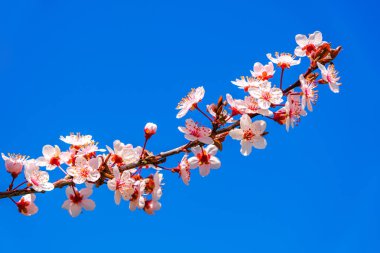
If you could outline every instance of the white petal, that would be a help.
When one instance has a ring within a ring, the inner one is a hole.
[[[265,148],[267,145],[266,139],[261,136],[257,136],[253,138],[253,143],[252,143],[255,148],[258,149],[265,149]]]
[[[213,156],[214,154],[215,156],[218,150],[218,148],[214,145],[208,145],[205,149],[205,151],[209,154]]]
[[[242,116],[240,120],[240,128],[244,131],[250,128],[252,122],[250,117],[246,114],[242,115]]]
[[[242,129],[234,129],[230,131],[229,134],[231,137],[232,138],[236,140],[242,140],[243,138],[244,133]]]
[[[72,217],[77,217],[81,212],[81,206],[76,204],[71,204],[71,206],[69,208],[69,212]]]
[[[50,158],[54,156],[55,154],[56,149],[52,146],[50,145],[46,145],[44,146],[43,147],[42,152],[44,156],[45,157]]]
[[[240,150],[242,155],[244,156],[248,156],[251,153],[252,149],[252,143],[248,141],[244,140],[242,140],[241,143],[241,150]]]
[[[221,167],[221,163],[219,159],[217,157],[213,156],[212,157],[211,156],[209,160],[210,162],[210,168],[213,169],[219,169]]]
[[[192,157],[188,159],[189,164],[191,169],[197,168],[199,165],[199,159],[196,157]]]
[[[85,210],[90,211],[94,210],[95,206],[96,206],[94,201],[89,199],[84,199],[81,201],[81,205]]]

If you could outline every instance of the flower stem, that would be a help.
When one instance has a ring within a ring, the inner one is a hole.
[[[212,122],[214,121],[214,120],[210,118],[207,114],[200,109],[197,104],[193,106],[202,114]]]
[[[283,83],[283,79],[284,71],[286,69],[282,68],[281,72],[280,83],[280,89],[282,90]]]

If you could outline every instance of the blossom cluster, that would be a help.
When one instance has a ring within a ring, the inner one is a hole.
[[[59,139],[69,146],[63,150],[60,146],[44,145],[41,156],[35,159],[22,155],[14,154],[2,155],[6,170],[13,178],[7,190],[0,193],[0,198],[7,197],[13,201],[20,213],[29,216],[39,212],[35,203],[36,193],[43,193],[65,187],[67,199],[62,203],[62,207],[74,218],[84,211],[93,211],[96,203],[90,198],[95,188],[106,184],[109,190],[113,192],[115,205],[119,205],[122,200],[129,202],[129,210],[141,209],[148,214],[153,214],[161,208],[160,200],[163,192],[163,172],[167,171],[177,174],[184,184],[189,185],[192,171],[197,169],[202,177],[209,175],[211,171],[222,167],[216,152],[221,151],[227,136],[234,140],[240,141],[240,151],[243,156],[251,155],[253,149],[265,149],[267,145],[267,121],[271,120],[285,126],[287,131],[299,124],[302,117],[313,110],[318,98],[318,87],[327,84],[332,92],[338,93],[341,85],[337,72],[332,62],[339,53],[341,48],[332,49],[330,43],[323,42],[321,33],[317,31],[308,36],[299,34],[295,38],[297,45],[293,53],[267,53],[268,63],[255,62],[249,76],[243,76],[231,82],[246,93],[242,98],[234,98],[229,94],[219,99],[217,103],[208,105],[205,111],[199,106],[205,95],[204,86],[192,89],[179,103],[177,119],[184,118],[191,111],[195,110],[205,116],[206,123],[197,122],[190,118],[185,119],[184,123],[177,128],[183,134],[188,143],[172,150],[155,154],[147,149],[148,142],[157,132],[157,124],[147,123],[144,128],[144,143],[141,147],[115,140],[112,147],[100,148],[90,135],[72,134]],[[284,71],[300,64],[302,58],[307,58],[309,63],[307,71],[300,75],[296,82],[284,88]],[[170,168],[163,166],[167,157],[182,153],[184,154],[176,166]],[[54,182],[50,182],[49,172],[61,171],[63,178]],[[15,181],[22,173],[25,180],[14,188]],[[20,200],[13,200],[14,196],[22,196]],[[275,81],[276,73],[280,73],[280,78]]]

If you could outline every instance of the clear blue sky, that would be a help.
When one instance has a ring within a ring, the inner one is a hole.
[[[125,201],[118,207],[113,204],[113,193],[104,188],[96,190],[93,199],[98,203],[94,212],[87,212],[74,220],[61,207],[66,195],[62,189],[36,198],[41,212],[30,218],[19,215],[10,201],[0,201],[0,243],[1,252],[64,252],[69,248],[75,251],[161,252],[209,252],[370,253],[380,252],[380,181],[378,121],[376,107],[379,103],[378,52],[379,43],[378,4],[374,1],[290,1],[133,1],[46,1],[14,1],[0,3],[0,76],[2,121],[0,135],[0,151],[25,153],[33,157],[39,156],[43,144],[60,144],[59,135],[80,131],[92,135],[104,146],[119,138],[123,141],[141,145],[143,140],[142,128],[146,122],[153,121],[159,125],[159,133],[148,146],[154,151],[166,150],[184,142],[183,135],[176,130],[185,120],[176,120],[174,107],[191,86],[204,85],[207,93],[203,105],[215,101],[220,94],[244,95],[229,82],[241,75],[248,75],[255,61],[267,62],[265,53],[279,51],[291,51],[295,48],[294,35],[323,31],[324,39],[345,48],[335,63],[342,76],[343,87],[339,96],[326,89],[320,90],[320,99],[313,113],[303,119],[300,126],[288,133],[279,125],[269,124],[268,147],[264,150],[256,150],[248,157],[240,156],[238,142],[229,139],[220,157],[223,168],[202,179],[195,173],[188,188],[174,175],[166,174],[162,210],[154,216],[129,211]],[[307,67],[303,64],[285,73],[285,83],[291,83]],[[9,177],[2,168],[0,175],[0,188],[6,189]],[[169,159],[169,165],[177,164],[178,158]]]

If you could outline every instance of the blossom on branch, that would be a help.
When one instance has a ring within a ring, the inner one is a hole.
[[[79,191],[78,191],[76,187],[71,186],[67,186],[69,187],[66,187],[66,193],[68,200],[67,200],[63,203],[62,208],[66,209],[72,217],[77,217],[81,212],[83,207],[86,211],[90,211],[94,210],[95,206],[95,202],[93,200],[87,199],[92,195],[93,191],[91,187],[87,186]]]
[[[252,122],[251,118],[247,114],[243,114],[240,120],[240,129],[234,129],[229,132],[229,134],[232,138],[236,140],[240,140],[241,147],[240,151],[242,155],[247,156],[252,152],[252,146],[258,149],[264,149],[267,144],[266,139],[263,137],[265,133],[266,122],[262,120],[254,121],[256,122]]]
[[[60,136],[60,140],[64,142],[73,146],[83,146],[91,143],[92,139],[92,136],[90,135],[81,135],[80,133],[76,134],[71,133],[69,136],[63,137],[65,136]]]
[[[91,182],[95,182],[100,178],[100,174],[98,170],[99,166],[99,158],[92,158],[88,160],[81,156],[78,156],[75,161],[75,165],[72,166],[67,169],[67,173],[71,176],[73,177],[73,182],[76,184],[81,184],[86,182],[87,181]]]
[[[269,60],[276,64],[277,64],[277,66],[283,69],[289,68],[292,66],[299,65],[301,61],[301,59],[295,60],[295,56],[291,56],[293,55],[287,53],[283,53],[279,54],[277,51],[275,54],[275,57],[272,57],[272,54],[268,53],[267,56]]]
[[[27,157],[22,155],[16,154],[8,154],[8,156],[7,156],[2,153],[2,157],[5,162],[6,171],[11,174],[13,178],[16,178],[21,172]]]
[[[189,165],[190,163],[190,168],[193,169],[199,167],[199,171],[201,176],[205,177],[206,176],[210,173],[210,169],[219,169],[221,165],[221,164],[220,160],[216,157],[215,156],[218,150],[218,148],[214,145],[209,145],[205,148],[198,146],[194,147],[191,149],[193,153],[195,156],[188,159]]]
[[[134,185],[135,180],[131,177],[131,173],[128,171],[123,171],[121,174],[119,170],[117,167],[113,168],[113,174],[114,178],[113,179],[108,181],[107,184],[108,188],[112,191],[115,191],[114,196],[115,203],[118,205],[120,204],[121,197],[125,200],[129,200],[134,192],[133,183]]]
[[[54,147],[50,145],[45,145],[42,150],[43,156],[38,158],[37,161],[37,165],[41,166],[46,167],[47,170],[53,170],[57,167],[60,167],[62,163],[63,163],[67,162],[70,158],[70,153],[68,152],[61,152],[60,148],[56,145]]]
[[[26,216],[30,216],[35,214],[37,213],[39,209],[38,208],[35,204],[34,201],[36,198],[35,194],[25,194],[16,204],[18,209],[20,213]]]
[[[338,77],[338,73],[335,69],[334,64],[330,64],[326,70],[326,67],[325,66],[318,62],[317,65],[321,72],[323,80],[324,81],[329,84],[330,90],[335,93],[339,93],[339,89],[341,85],[342,84],[337,82],[340,80],[340,77]]]
[[[257,99],[257,102],[260,108],[265,110],[270,108],[271,104],[276,105],[280,104],[283,100],[282,98],[283,94],[281,89],[273,87],[272,89],[271,84],[271,83],[267,81],[261,84],[258,88],[251,88],[250,87],[249,92],[251,96]]]
[[[274,63],[270,62],[266,65],[261,64],[260,62],[256,62],[254,65],[253,71],[251,71],[251,73],[253,77],[258,79],[259,80],[267,80],[273,77],[274,73],[275,73],[273,64]]]
[[[179,126],[178,128],[180,132],[184,133],[185,134],[185,138],[190,141],[198,141],[205,144],[211,144],[215,141],[210,137],[212,130],[209,128],[201,126],[197,123],[196,123],[191,119],[187,119],[186,122],[186,127]]]
[[[320,46],[323,42],[322,37],[322,33],[318,31],[317,31],[307,37],[306,35],[301,34],[297,34],[295,37],[296,42],[298,45],[294,52],[296,56],[300,57],[309,56],[314,52],[317,50],[318,46]]]
[[[312,111],[312,104],[315,104],[317,100],[318,96],[317,97],[317,92],[318,91],[314,90],[317,86],[315,82],[314,81],[306,80],[304,76],[301,74],[299,77],[299,78],[301,85],[300,87],[302,91],[302,97],[301,101],[302,109],[305,109],[306,105],[309,111]]]
[[[27,181],[35,191],[39,192],[44,191],[50,191],[54,189],[54,185],[53,184],[49,182],[49,176],[48,172],[44,171],[40,171],[39,167],[34,159],[30,160],[28,160],[25,164],[25,171],[24,169],[25,178]]]
[[[202,86],[195,89],[193,89],[189,92],[187,96],[182,99],[179,103],[176,109],[180,110],[177,115],[176,117],[179,118],[181,118],[185,116],[189,110],[195,109],[195,107],[203,98],[205,94],[205,90],[204,90],[203,86]]]

